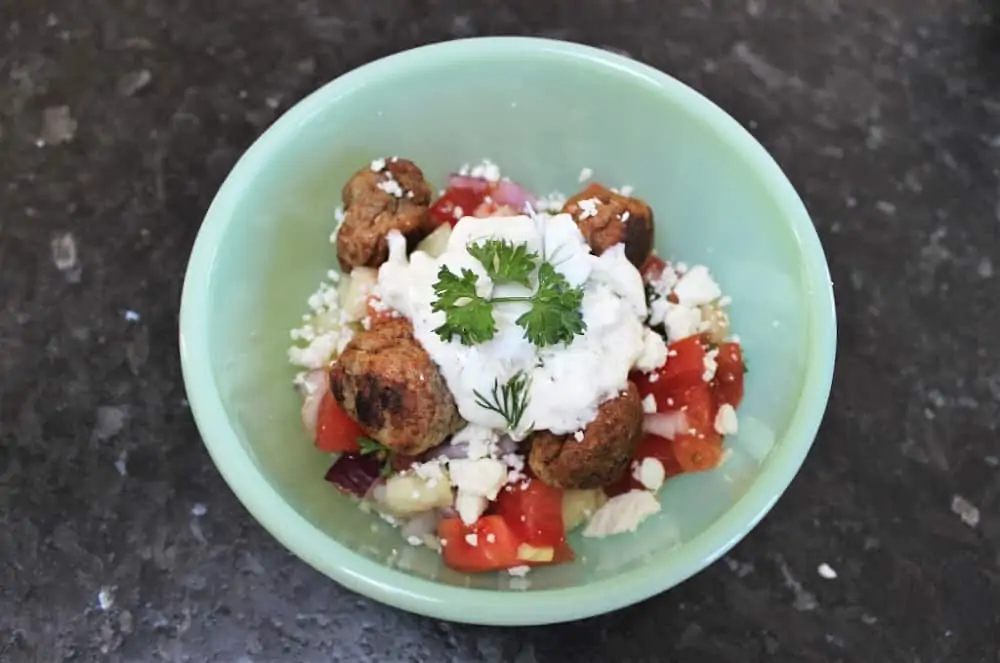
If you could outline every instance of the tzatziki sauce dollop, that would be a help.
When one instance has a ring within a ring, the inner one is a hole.
[[[383,302],[411,320],[415,337],[441,371],[463,418],[472,424],[505,431],[515,440],[523,439],[533,430],[548,430],[558,435],[579,432],[595,419],[599,405],[625,391],[631,370],[650,371],[666,362],[667,350],[662,337],[646,326],[647,310],[644,287],[639,271],[627,260],[622,243],[595,256],[569,214],[486,218],[465,217],[455,225],[444,252],[435,258],[420,250],[407,255],[406,239],[395,231],[388,236],[390,255],[379,271],[377,291]],[[525,245],[561,273],[572,287],[583,287],[581,311],[586,328],[569,342],[539,348],[530,342],[516,320],[531,306],[524,302],[507,302],[494,304],[495,336],[486,342],[467,346],[456,337],[446,341],[434,331],[445,322],[445,312],[432,310],[437,297],[434,288],[442,265],[458,275],[465,268],[476,274],[476,291],[480,297],[528,297],[535,289],[512,283],[494,284],[483,267],[468,251],[469,246],[492,238]],[[510,430],[503,416],[478,404],[477,394],[488,394],[521,372],[527,376],[526,408],[515,430]]]

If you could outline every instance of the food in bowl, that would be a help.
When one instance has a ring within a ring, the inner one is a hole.
[[[667,262],[653,254],[654,211],[627,188],[617,190],[593,183],[567,200],[555,195],[538,199],[489,162],[460,169],[437,199],[418,166],[405,158],[374,159],[346,182],[333,240],[342,274],[332,270],[308,303],[311,311],[291,334],[290,362],[304,369],[295,379],[303,395],[302,422],[320,450],[337,455],[325,479],[399,527],[409,543],[438,549],[448,567],[467,572],[503,570],[519,576],[535,565],[564,563],[574,558],[566,533],[580,527],[586,537],[603,537],[635,530],[644,518],[660,510],[656,492],[675,474],[711,470],[724,459],[723,438],[737,431],[745,365],[738,339],[730,333],[726,298],[706,267]]]

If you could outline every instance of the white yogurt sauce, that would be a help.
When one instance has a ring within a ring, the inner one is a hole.
[[[415,337],[438,365],[464,420],[487,428],[506,429],[506,422],[500,415],[477,405],[475,392],[490,396],[496,379],[502,385],[521,370],[530,376],[528,404],[517,430],[509,432],[514,439],[522,439],[533,430],[549,430],[559,435],[579,431],[595,418],[598,405],[624,391],[630,369],[649,371],[666,361],[666,348],[662,339],[644,325],[647,313],[643,284],[638,270],[626,259],[623,244],[611,248],[599,256],[594,256],[569,214],[532,216],[480,218],[465,217],[455,226],[445,252],[436,259],[419,250],[407,258],[405,239],[397,232],[389,234],[390,259],[380,268],[378,290],[382,300],[412,321]],[[581,310],[587,329],[570,343],[538,348],[524,338],[524,330],[514,322],[530,305],[520,302],[494,304],[497,333],[489,342],[464,346],[457,337],[445,342],[435,331],[445,320],[445,313],[431,311],[436,296],[433,290],[441,266],[446,266],[456,275],[466,268],[478,275],[477,290],[483,297],[530,296],[534,290],[515,284],[494,285],[480,263],[467,252],[467,245],[489,238],[506,239],[516,244],[523,243],[554,266],[572,286],[583,286],[584,293]]]

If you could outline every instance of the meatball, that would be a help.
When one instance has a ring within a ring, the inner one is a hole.
[[[385,160],[382,169],[375,172],[370,166],[358,171],[343,187],[344,218],[337,234],[337,256],[342,270],[348,272],[355,267],[363,266],[376,268],[387,260],[388,254],[387,235],[392,229],[401,232],[411,248],[433,230],[435,225],[428,213],[432,192],[420,169],[410,161],[394,157]]]
[[[565,203],[562,212],[572,216],[595,255],[599,255],[616,244],[624,243],[626,256],[637,268],[641,267],[652,251],[654,240],[654,219],[652,210],[644,201],[616,193],[600,184],[592,183]]]
[[[441,443],[464,424],[452,395],[438,369],[428,354],[414,338],[410,322],[402,318],[393,318],[359,333],[351,340],[330,370],[330,384],[332,395],[347,414],[357,421],[366,434],[390,449],[404,455],[416,455]]]
[[[545,430],[532,435],[528,460],[530,468],[543,483],[556,488],[569,489],[593,489],[605,486],[617,480],[627,468],[642,434],[643,410],[637,387],[630,382],[626,391],[621,396],[607,401],[598,408],[597,416],[583,431],[583,438],[577,441],[575,434],[557,435]]]

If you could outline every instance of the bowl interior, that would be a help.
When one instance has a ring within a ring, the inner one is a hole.
[[[650,70],[589,49],[550,47],[459,50],[435,47],[417,56],[375,63],[318,92],[279,121],[237,166],[214,204],[199,241],[210,247],[194,258],[187,288],[199,291],[201,307],[183,310],[182,339],[204,335],[210,364],[195,380],[213,383],[228,421],[236,434],[222,443],[199,403],[192,403],[212,455],[241,497],[260,491],[227,468],[235,457],[247,457],[281,499],[324,535],[310,539],[310,550],[292,549],[312,561],[327,559],[340,566],[345,547],[381,564],[447,585],[498,590],[525,589],[525,582],[502,574],[466,575],[445,569],[434,552],[406,546],[390,526],[364,512],[322,480],[330,458],[314,449],[303,432],[286,351],[309,296],[336,261],[329,237],[345,179],[376,156],[397,154],[413,159],[438,188],[460,164],[491,158],[509,176],[539,193],[577,191],[580,168],[591,167],[596,180],[611,186],[629,185],[655,209],[659,255],[708,265],[732,301],[733,328],[744,344],[749,370],[738,435],[727,438],[730,459],[715,472],[673,478],[662,492],[663,513],[645,522],[637,533],[598,541],[572,537],[579,561],[559,567],[536,569],[529,577],[531,590],[585,586],[655,562],[661,570],[683,561],[688,575],[737,540],[763,512],[730,524],[715,550],[693,550],[692,544],[759,481],[774,483],[763,510],[779,495],[810,444],[827,392],[811,388],[803,404],[808,362],[820,340],[814,299],[830,287],[815,277],[826,269],[805,247],[788,214],[801,213],[796,198],[774,188],[776,168],[760,154],[734,149],[733,138],[753,143],[732,121],[721,129],[716,115],[706,116],[697,95],[677,84],[668,91]],[[795,467],[767,474],[783,445],[799,446],[782,461]],[[790,427],[803,406],[814,408],[813,419],[790,436]],[[264,523],[287,543],[280,521]]]

